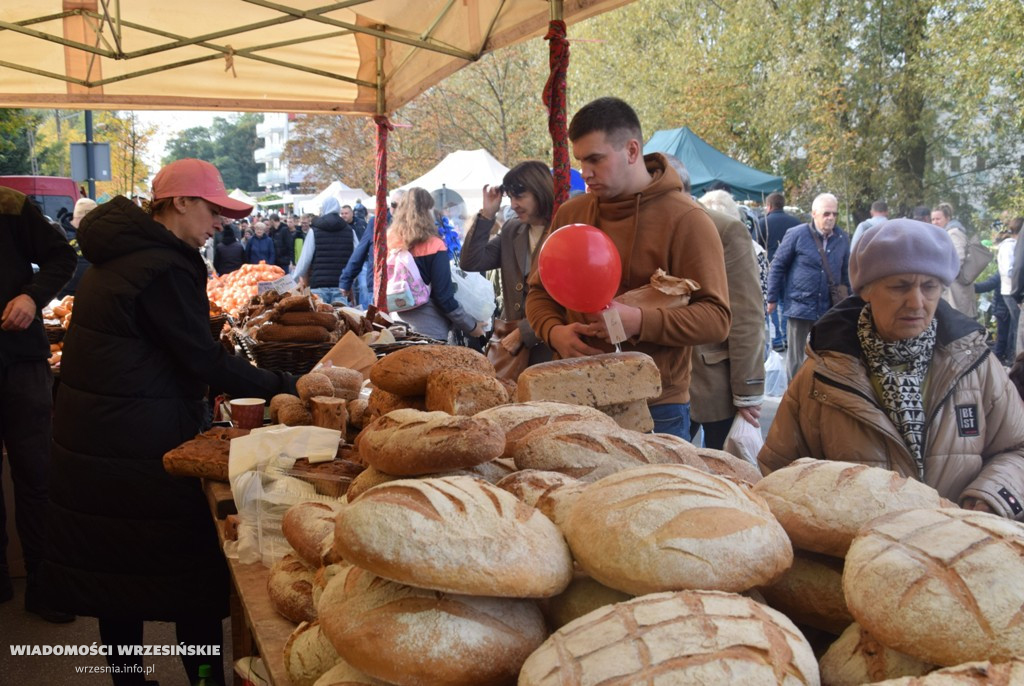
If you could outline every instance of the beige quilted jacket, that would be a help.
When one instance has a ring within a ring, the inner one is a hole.
[[[938,325],[936,346],[925,385],[925,482],[947,498],[959,503],[966,497],[980,498],[1003,517],[1024,521],[1024,404],[1000,363],[988,350],[981,327],[941,301],[936,314]],[[885,468],[916,479],[917,469],[899,431],[881,407],[860,354],[855,324],[864,301],[853,297],[825,315],[812,329],[806,361],[789,385],[758,459],[764,474],[780,468],[801,457],[847,461]]]

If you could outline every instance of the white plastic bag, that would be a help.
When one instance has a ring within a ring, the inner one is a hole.
[[[784,358],[777,352],[773,350],[769,352],[765,365],[765,382],[764,395],[774,397],[780,397],[784,395],[787,387],[787,371]]]
[[[741,414],[737,413],[724,443],[724,451],[749,462],[757,467],[757,457],[764,443],[760,430],[745,420]]]
[[[464,310],[477,321],[489,322],[494,313],[496,307],[494,285],[480,273],[463,271],[453,260],[451,266],[452,279],[455,290],[454,296]]]

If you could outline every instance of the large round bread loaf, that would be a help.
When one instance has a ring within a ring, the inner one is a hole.
[[[1024,585],[1017,581],[1024,576],[1024,525],[985,513],[950,508],[912,510],[890,514],[872,521],[856,538],[848,551],[843,578],[844,593],[851,613],[866,630],[885,645],[932,664],[951,666],[975,660],[1000,660],[1024,655]]]
[[[315,682],[312,686],[390,686],[386,683],[363,673],[340,658],[338,662]]]
[[[283,649],[285,666],[292,686],[311,686],[340,659],[333,645],[322,632],[318,622],[302,622],[290,635]]]
[[[648,464],[685,464],[703,471],[708,471],[692,446],[684,441],[669,441],[656,435],[642,434],[621,428],[614,424],[597,424],[583,419],[583,421],[553,423],[532,431],[525,440],[520,441],[512,456],[519,470],[534,469],[560,472],[588,483],[625,469]]]
[[[854,623],[846,628],[838,639],[832,644],[821,658],[819,665],[822,681],[827,686],[860,686],[868,683],[907,676],[920,676],[928,673],[936,667],[882,645],[858,624]]]
[[[445,412],[452,415],[472,416],[486,409],[507,403],[509,399],[507,389],[492,375],[470,370],[449,368],[436,370],[428,376],[425,399],[427,410]]]
[[[782,612],[799,625],[806,625],[836,635],[841,634],[854,620],[846,605],[842,584],[843,559],[795,549],[793,564],[772,584],[759,589],[767,604]]]
[[[685,591],[647,595],[596,610],[556,630],[525,663],[520,674],[518,686],[557,686],[658,684],[675,685],[778,684],[784,686],[818,685],[819,678],[813,652],[800,632],[784,615],[739,595],[707,591]]]
[[[525,659],[547,636],[542,616],[534,601],[452,595],[425,590],[388,581],[355,567],[348,574],[332,580],[321,599],[323,630],[346,661],[367,674],[401,686],[472,686],[503,683],[514,678]]]
[[[317,616],[312,597],[312,592],[315,570],[293,554],[287,554],[270,568],[268,579],[268,594],[272,605],[277,612],[287,619],[297,624],[304,621],[314,621]]]
[[[585,575],[578,575],[563,592],[556,596],[542,601],[540,606],[550,629],[556,630],[574,620],[599,608],[632,599],[631,595],[608,587]]]
[[[575,500],[563,528],[576,561],[586,573],[607,586],[635,595],[668,590],[697,589],[740,591],[773,582],[793,561],[791,542],[762,500],[745,485],[682,465],[652,465],[619,472],[588,486]]]
[[[414,409],[426,411],[425,396],[400,396],[375,387],[368,396],[367,405],[362,418],[364,426],[374,419],[398,409]]]
[[[504,448],[504,434],[495,423],[482,418],[453,416],[443,412],[424,412],[408,409],[391,412],[375,420],[363,429],[359,437],[358,449],[361,457],[366,463],[385,473],[398,476],[412,476],[436,473],[470,467],[500,457]]]
[[[313,568],[336,562],[331,551],[334,540],[334,520],[341,507],[341,502],[308,501],[299,503],[288,509],[282,520],[282,533],[298,557]]]
[[[538,501],[545,493],[569,484],[580,483],[575,479],[558,472],[535,470],[521,470],[513,472],[496,483],[497,487],[507,491],[528,505],[536,506]]]
[[[705,464],[709,468],[710,472],[721,476],[725,476],[754,485],[760,481],[762,476],[758,468],[749,462],[724,451],[715,449],[698,447],[696,450],[699,457]]]
[[[458,476],[472,476],[496,484],[507,477],[516,473],[514,465],[503,459],[497,459],[462,469],[445,471],[440,473],[425,475],[427,477]],[[375,486],[392,481],[409,478],[405,477],[386,474],[372,467],[368,467],[353,479],[346,493],[349,502],[351,502],[364,492]]]
[[[853,538],[864,524],[876,517],[893,511],[949,505],[934,489],[918,481],[906,478],[888,470],[853,463],[802,458],[788,466],[766,476],[755,485],[755,491],[763,497],[790,537],[795,547],[843,558]]]
[[[599,410],[590,407],[550,401],[533,401],[503,405],[479,412],[476,416],[494,421],[505,431],[506,443],[503,457],[511,457],[522,440],[533,431],[549,424],[570,421],[590,421],[611,426],[615,423],[613,419]]]
[[[899,678],[876,682],[873,686],[1015,686],[1024,683],[1024,659],[1016,658],[996,663],[988,661],[971,662],[935,671],[923,676]]]
[[[427,380],[431,372],[442,369],[460,369],[479,372],[493,377],[495,373],[494,367],[484,355],[467,347],[442,345],[416,345],[403,348],[387,355],[375,363],[370,371],[370,379],[374,386],[401,396],[422,396],[426,393]]]
[[[336,544],[346,561],[389,579],[416,586],[455,593],[507,597],[549,597],[562,591],[572,579],[572,557],[559,529],[538,510],[523,503],[510,494],[480,479],[464,476],[393,481],[372,488],[342,509],[337,519]]]

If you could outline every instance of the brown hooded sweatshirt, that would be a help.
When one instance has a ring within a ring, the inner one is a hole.
[[[674,276],[692,279],[701,284],[687,306],[675,308],[643,308],[639,338],[622,344],[622,350],[634,350],[651,355],[661,371],[663,394],[649,404],[689,403],[691,346],[724,341],[728,334],[731,321],[722,244],[714,223],[700,205],[682,192],[681,180],[659,152],[644,157],[647,170],[654,176],[651,184],[640,192],[603,200],[589,194],[577,196],[561,206],[553,219],[551,230],[572,223],[585,223],[598,227],[612,239],[622,259],[622,275],[617,294],[648,284],[652,275],[659,267]],[[548,294],[540,281],[539,270],[533,270],[529,279],[530,290],[526,302],[526,314],[532,328],[549,346],[551,328],[573,322],[585,322],[584,314],[564,309]],[[588,340],[591,346],[611,350],[606,343]]]

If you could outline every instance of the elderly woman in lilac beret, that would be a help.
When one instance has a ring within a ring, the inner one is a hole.
[[[805,361],[787,390],[758,459],[763,473],[774,471],[801,457],[847,461],[888,469],[924,482],[964,508],[992,512],[1017,521],[1024,517],[1024,408],[1004,369],[986,345],[985,330],[974,320],[952,309],[940,296],[958,273],[959,263],[948,233],[932,225],[909,219],[895,219],[866,230],[850,257],[850,280],[855,294],[836,305],[813,325]]]

